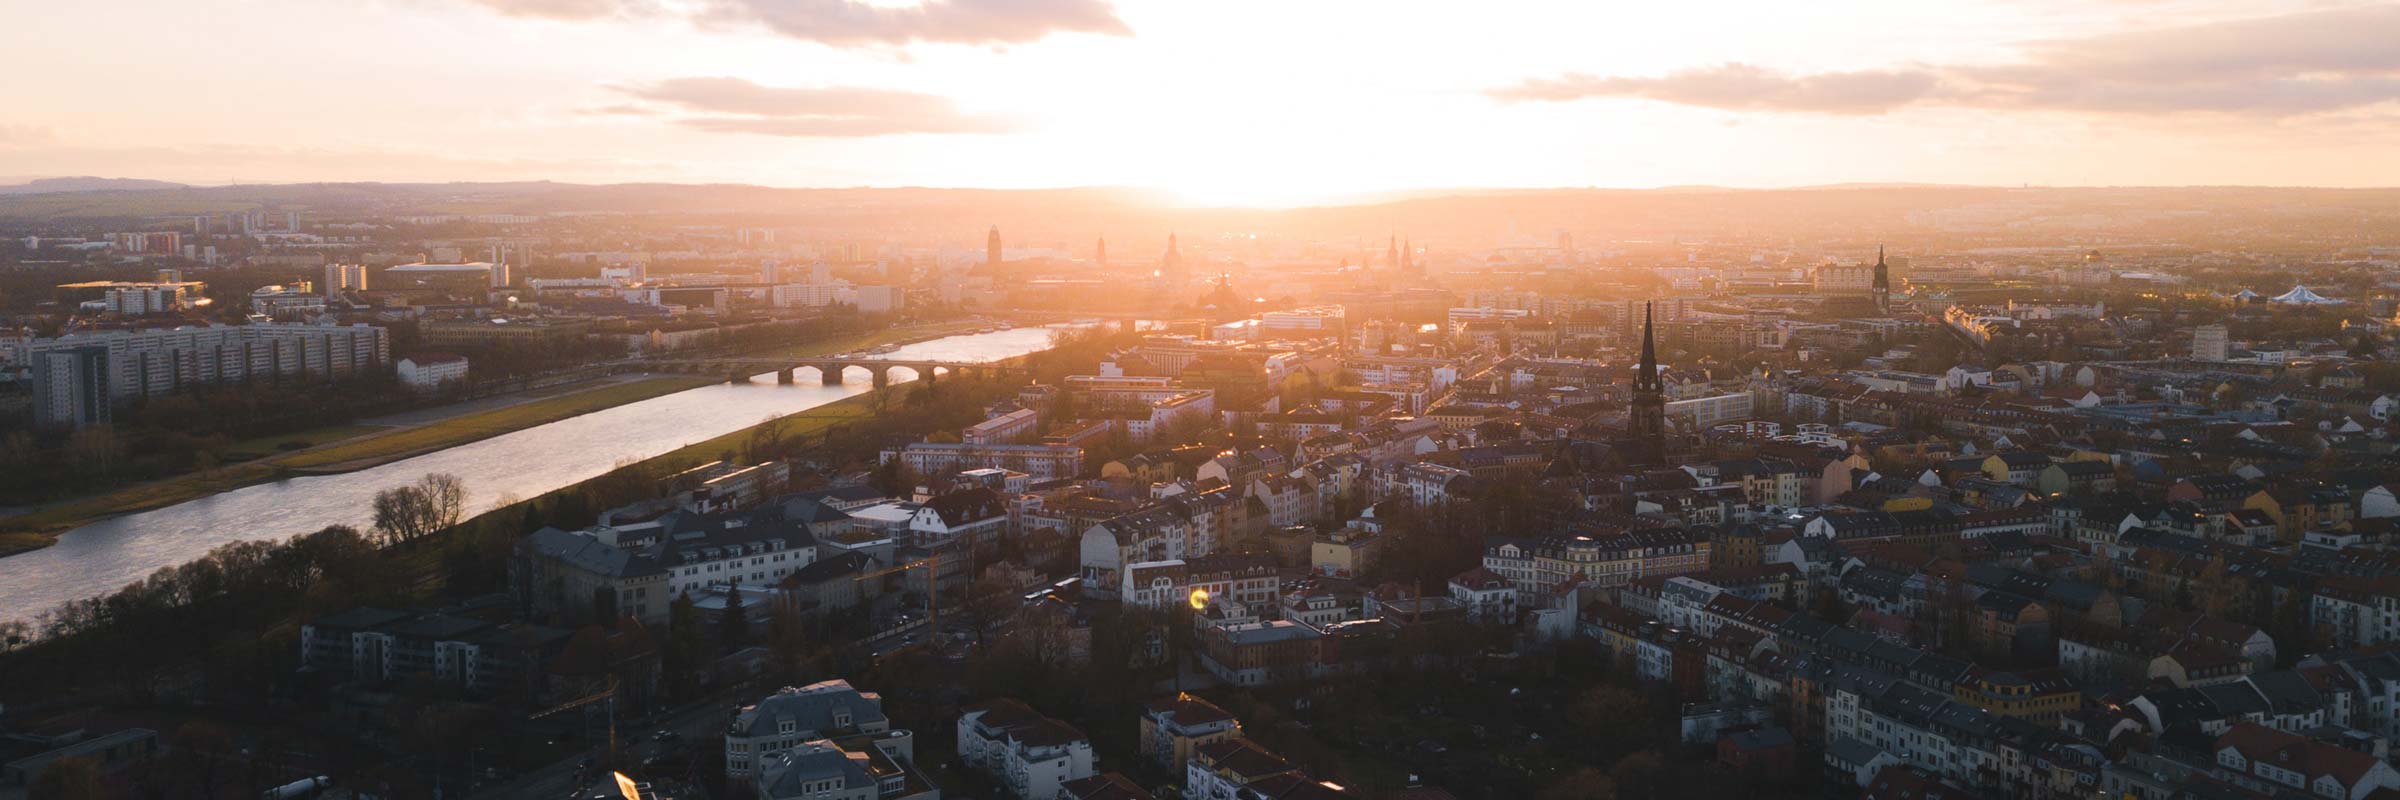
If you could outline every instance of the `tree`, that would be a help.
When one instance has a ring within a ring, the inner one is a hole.
[[[373,499],[373,525],[386,545],[414,540],[429,532],[433,511],[430,497],[416,486],[403,486],[379,491]]]
[[[466,492],[464,482],[456,476],[444,473],[429,473],[412,485],[397,487],[378,492],[373,501],[374,526],[387,543],[411,541],[458,525],[463,520]]]
[[[103,800],[110,795],[99,766],[93,759],[80,757],[57,760],[46,767],[30,788],[28,797],[43,800]]]
[[[1611,769],[1610,776],[1619,797],[1626,798],[1640,798],[1673,796],[1673,787],[1667,785],[1665,761],[1657,750],[1645,750],[1625,755]]]
[[[718,627],[727,652],[743,648],[748,637],[748,621],[742,593],[737,585],[728,585],[726,604]]]
[[[445,473],[429,473],[421,478],[418,485],[420,490],[426,494],[431,514],[432,532],[436,532],[457,526],[463,519],[466,506],[466,487],[464,481],[456,475]]]
[[[696,604],[686,591],[678,595],[670,604],[668,624],[668,643],[662,658],[662,665],[672,694],[677,697],[689,697],[697,685],[697,676],[701,661],[705,658],[705,645]]]
[[[1588,766],[1576,770],[1543,788],[1537,796],[1540,800],[1614,800],[1617,795],[1613,781],[1608,775],[1597,768]]]
[[[964,615],[976,637],[977,647],[984,646],[989,635],[1005,624],[1023,604],[1014,587],[1005,583],[994,573],[974,582],[968,589],[969,595],[963,607]]]
[[[68,438],[64,454],[68,468],[75,474],[90,477],[104,477],[114,472],[122,461],[125,449],[124,443],[109,424],[98,424],[79,429]]]
[[[1153,442],[1174,445],[1199,441],[1204,436],[1215,428],[1211,415],[1188,409],[1174,414],[1160,426]]]
[[[869,484],[889,496],[906,498],[915,487],[916,476],[901,459],[893,458],[881,462],[869,475]]]

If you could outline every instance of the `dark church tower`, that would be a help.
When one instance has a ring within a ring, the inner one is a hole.
[[[1002,242],[1000,233],[995,225],[991,228],[987,237],[987,264],[998,265],[1002,260]]]
[[[1633,387],[1629,419],[1631,460],[1635,464],[1655,466],[1665,462],[1665,419],[1663,389],[1654,343],[1654,312],[1646,302],[1642,348]]]
[[[1878,246],[1878,257],[1873,270],[1873,296],[1879,312],[1889,312],[1890,281],[1888,267],[1885,261],[1883,245]]]

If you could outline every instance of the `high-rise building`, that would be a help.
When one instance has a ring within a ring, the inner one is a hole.
[[[1663,386],[1655,349],[1653,316],[1646,307],[1641,352],[1633,386],[1629,421],[1631,462],[1642,465],[1659,465],[1665,461],[1665,408]]]
[[[103,389],[103,404],[127,404],[136,399],[161,395],[186,386],[279,380],[287,376],[323,379],[343,377],[389,367],[389,338],[386,329],[368,325],[254,324],[236,326],[200,325],[165,328],[79,332],[56,338],[30,341],[21,350],[30,365],[52,364],[69,371],[56,373],[52,383],[37,386],[37,392],[73,378],[86,396]],[[43,411],[44,422],[89,424],[89,420],[106,418],[99,412],[80,412]],[[80,362],[58,362],[52,355],[78,352],[97,350],[101,357],[79,356]],[[100,378],[87,378],[79,370],[99,370]]]
[[[1003,261],[1003,251],[1001,235],[996,225],[990,228],[987,238],[987,264],[996,265]]]
[[[36,426],[66,426],[76,428],[109,421],[112,409],[108,347],[102,346],[56,348],[34,353],[27,360],[31,382]]]
[[[2200,361],[2225,361],[2228,355],[2228,328],[2223,325],[2206,325],[2194,328],[2191,358]]]
[[[324,294],[329,297],[337,296],[345,292],[362,292],[368,290],[368,268],[361,264],[328,263],[325,267],[323,290]]]

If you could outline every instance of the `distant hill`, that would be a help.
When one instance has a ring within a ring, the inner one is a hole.
[[[11,185],[0,185],[0,195],[34,194],[99,191],[138,191],[189,188],[185,184],[143,179],[119,178],[104,178],[92,176],[76,176],[33,179],[25,182]]]

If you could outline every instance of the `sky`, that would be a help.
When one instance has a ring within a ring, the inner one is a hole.
[[[778,186],[1155,187],[1200,204],[1291,205],[1343,194],[1432,187],[1774,187],[1845,183],[2400,186],[2400,4],[2302,0],[1945,0],[1941,2],[1412,2],[1405,0],[107,0],[0,0],[0,176],[102,175],[200,183],[346,181],[736,182]]]

